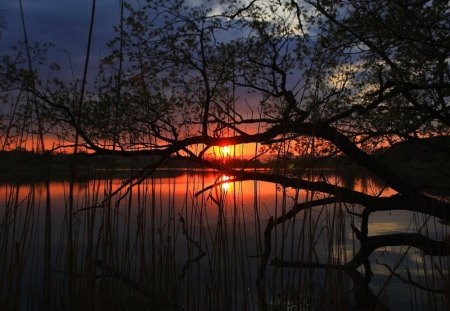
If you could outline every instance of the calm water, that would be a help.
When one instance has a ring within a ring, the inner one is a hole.
[[[222,184],[202,192],[203,188],[228,178],[211,172],[177,171],[147,179],[127,192],[127,187],[110,197],[124,182],[120,179],[87,181],[82,183],[52,182],[47,186],[43,184],[0,185],[1,245],[1,300],[3,308],[30,310],[67,307],[82,310],[94,305],[99,309],[114,306],[118,309],[190,310],[215,309],[256,310],[260,308],[257,282],[265,248],[264,233],[270,217],[279,218],[297,203],[324,197],[319,193],[286,189],[270,183],[250,181]],[[298,213],[295,218],[277,226],[272,230],[270,258],[293,262],[308,262],[335,265],[350,261],[361,246],[351,230],[351,224],[359,227],[361,207],[334,203]],[[368,285],[378,300],[391,309],[409,310],[444,309],[442,290],[447,273],[448,257],[427,257],[415,248],[403,246],[378,248],[369,258],[374,276]],[[269,262],[266,268],[263,291],[270,310],[286,310],[295,306],[306,310],[327,309],[349,309],[355,302],[352,279],[343,272],[334,269],[273,267]],[[448,235],[448,227],[431,217],[406,212],[372,213],[369,223],[369,236],[394,233],[419,232],[439,241]],[[328,174],[325,179],[367,193],[385,196],[395,194],[391,189],[382,189],[373,179],[342,180],[339,176]]]

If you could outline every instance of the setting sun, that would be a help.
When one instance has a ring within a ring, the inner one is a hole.
[[[220,150],[222,155],[223,156],[230,156],[232,152],[232,150],[230,146],[223,146],[223,148],[222,146]]]

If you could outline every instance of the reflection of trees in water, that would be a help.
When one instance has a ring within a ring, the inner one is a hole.
[[[430,285],[422,284],[412,278],[409,272],[404,276],[395,272],[411,248],[416,248],[425,256],[433,257],[450,256],[450,248],[447,241],[437,241],[421,233],[423,227],[418,229],[418,233],[403,233],[368,236],[368,227],[370,214],[380,209],[372,208],[363,208],[362,214],[356,215],[361,218],[361,224],[359,229],[353,223],[351,225],[354,235],[359,242],[359,248],[345,263],[339,264],[300,260],[294,261],[279,259],[275,257],[271,260],[273,232],[276,226],[283,225],[293,219],[296,214],[315,207],[320,207],[326,204],[336,204],[334,199],[321,199],[314,201],[300,203],[284,215],[275,219],[271,217],[264,232],[264,254],[259,267],[257,281],[260,304],[266,308],[263,304],[267,301],[264,283],[266,276],[267,267],[297,269],[301,270],[316,269],[324,270],[326,274],[343,273],[352,279],[353,284],[354,308],[365,310],[388,310],[380,299],[379,294],[375,295],[370,285],[373,276],[372,267],[373,263],[369,258],[376,250],[390,247],[401,246],[407,248],[400,253],[401,257],[396,263],[382,264],[390,273],[389,279],[393,277],[417,289],[430,293],[441,295],[445,295],[448,281],[447,272],[438,270],[437,274],[444,282],[437,282],[437,288],[436,283],[432,281]],[[315,298],[316,307],[320,309],[320,304],[325,302]],[[304,301],[302,300],[297,307],[302,308]],[[346,310],[344,305],[337,308]],[[418,274],[431,272],[422,271]],[[385,286],[390,282],[386,281]],[[359,270],[362,266],[363,271]]]

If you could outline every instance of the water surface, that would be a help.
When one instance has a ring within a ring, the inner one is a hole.
[[[306,210],[275,227],[271,234],[271,249],[263,283],[259,280],[265,249],[264,233],[270,218],[281,217],[298,203],[325,197],[322,193],[284,188],[279,185],[259,181],[227,182],[229,177],[209,171],[179,171],[156,174],[131,188],[126,187],[110,196],[125,183],[123,179],[92,179],[82,182],[59,181],[33,184],[1,184],[0,189],[2,298],[4,306],[26,310],[73,305],[80,310],[90,304],[98,307],[119,306],[130,309],[149,307],[154,309],[193,310],[205,309],[240,310],[259,310],[262,287],[269,308],[283,310],[295,306],[313,310],[334,307],[345,310],[356,303],[352,278],[333,267],[351,260],[361,245],[350,226],[360,227],[360,206],[345,204],[331,204]],[[425,256],[417,249],[405,245],[376,249],[369,258],[373,276],[368,286],[379,301],[389,308],[423,310],[432,304],[437,310],[444,307],[442,292],[447,272],[448,257]],[[396,233],[421,232],[436,240],[445,239],[449,228],[432,217],[401,211],[372,213],[369,222],[369,236]],[[395,194],[391,189],[382,187],[376,180],[369,178],[345,179],[330,172],[316,177],[369,194],[387,196]],[[305,262],[330,265],[328,269],[306,267],[298,268],[270,265],[272,259],[288,262]],[[226,182],[205,191],[206,187],[220,181]]]

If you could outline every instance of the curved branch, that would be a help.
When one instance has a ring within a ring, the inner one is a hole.
[[[383,211],[404,210],[415,212],[419,212],[444,219],[450,219],[450,204],[446,202],[419,193],[412,195],[397,194],[389,197],[382,197],[374,196],[336,185],[325,182],[315,181],[311,181],[296,177],[290,177],[278,174],[239,170],[230,169],[216,163],[212,163],[206,160],[198,160],[197,162],[220,171],[225,174],[234,176],[234,178],[224,181],[220,181],[208,186],[196,193],[198,195],[222,184],[232,182],[254,180],[279,184],[285,187],[290,187],[296,189],[301,189],[326,193],[334,196],[334,199],[327,204],[341,202],[358,204],[366,208],[368,213]]]

